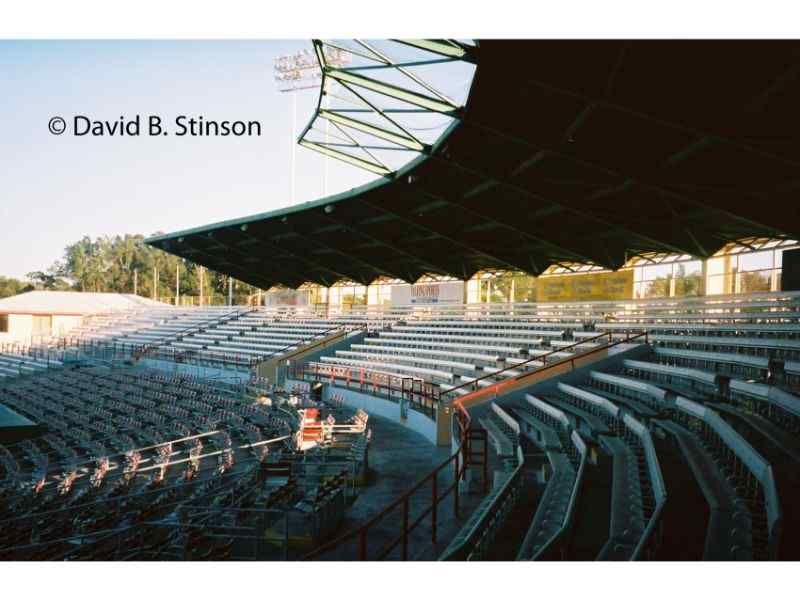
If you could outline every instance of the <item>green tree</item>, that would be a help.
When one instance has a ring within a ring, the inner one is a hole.
[[[58,268],[54,267],[47,271],[35,271],[27,274],[28,279],[32,282],[35,289],[52,290],[58,290],[62,291],[70,289],[70,285],[58,275]]]
[[[79,291],[133,293],[146,297],[175,298],[176,272],[180,279],[179,293],[183,296],[201,296],[200,268],[195,264],[147,245],[143,235],[123,235],[93,238],[87,236],[65,247],[63,260],[46,271],[36,273],[36,283],[47,289],[60,285],[57,281],[49,279],[50,275],[61,281],[65,287]],[[207,302],[215,295],[217,301],[227,297],[228,287],[228,276],[203,268],[202,294]],[[257,288],[234,280],[234,291],[237,301],[244,301],[245,297],[256,293]]]
[[[34,288],[32,284],[18,280],[18,279],[0,276],[0,298],[10,297],[18,294],[33,290]]]

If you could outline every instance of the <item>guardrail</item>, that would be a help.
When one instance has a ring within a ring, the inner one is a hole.
[[[404,560],[408,555],[408,534],[430,513],[431,507],[415,520],[413,524],[408,524],[408,499],[428,482],[437,480],[440,472],[460,456],[465,456],[457,470],[463,476],[470,455],[469,432],[482,431],[485,437],[485,430],[469,430],[469,415],[462,404],[466,396],[452,402],[461,423],[466,419],[467,426],[460,429],[458,450],[401,497],[362,526],[324,545],[304,558],[309,559],[323,559],[326,555],[332,560],[343,560],[350,558],[368,561],[367,533],[396,508],[402,508],[404,518],[402,532],[389,546],[375,552],[372,559],[384,559],[402,540]],[[343,384],[347,387],[357,386],[367,393],[381,393],[390,398],[402,397],[408,389],[403,387],[403,381],[414,379],[399,377],[393,374],[370,371],[365,369],[316,363],[302,363],[291,370],[293,378],[305,380],[307,375],[317,382],[327,379],[334,385]],[[647,343],[647,331],[614,341],[609,334],[603,334],[577,343],[583,343],[607,336],[611,341],[606,345],[592,349],[582,354],[557,361],[538,369],[537,373],[570,363],[574,366],[575,360],[620,344],[643,338]],[[438,403],[441,399],[441,391],[437,385],[415,379],[426,386],[427,398]],[[497,506],[503,504],[513,489],[514,480],[512,476],[497,498]],[[358,541],[358,549],[347,556],[343,546]],[[480,522],[484,526],[499,509],[493,508]],[[484,485],[488,484],[487,464],[484,463]],[[436,536],[436,526],[434,517],[433,532],[434,543]],[[526,373],[513,378],[517,380],[532,374]],[[458,492],[454,499],[458,513]],[[480,530],[476,529],[474,535],[480,536]],[[450,486],[445,493],[451,492],[454,486]],[[437,497],[434,484],[433,498]],[[438,505],[439,501],[434,500],[432,505]],[[497,387],[505,381],[489,387]],[[541,360],[541,356],[530,360]],[[484,391],[489,388],[482,388],[477,391]],[[339,554],[333,555],[338,550]]]
[[[446,390],[445,394],[450,394],[457,390],[470,387],[476,391],[479,387],[479,382],[496,376],[509,371],[517,370],[531,363],[541,361],[543,367],[547,367],[547,358],[575,347],[589,343],[593,343],[603,337],[608,337],[609,345],[612,340],[610,333],[603,333],[593,337],[578,341],[572,344],[559,349],[552,350],[542,355],[531,358],[521,363],[516,364],[474,379],[470,381]]]
[[[479,507],[480,515],[470,526],[469,530],[463,538],[454,540],[452,546],[447,548],[439,559],[443,561],[462,561],[480,559],[501,526],[505,522],[505,518],[516,504],[523,482],[524,458],[520,445],[516,446],[517,465],[514,470],[502,485],[497,493],[489,497],[489,504],[485,507]]]
[[[381,560],[393,557],[406,561],[411,554],[411,543],[420,543],[419,536],[412,537],[427,521],[429,525],[428,535],[423,543],[426,549],[437,543],[440,525],[439,516],[440,506],[452,494],[454,515],[458,516],[460,510],[458,486],[471,462],[471,421],[468,413],[460,404],[455,403],[453,417],[459,430],[458,443],[452,454],[405,493],[362,525],[330,541],[305,556],[303,560]],[[388,516],[399,516],[399,527],[396,521],[388,526],[389,532],[384,531],[382,537],[390,540],[382,545],[370,544],[370,533],[386,523]],[[412,499],[417,492],[421,492],[430,487],[430,504],[417,509],[413,521],[411,515]],[[441,490],[440,475],[452,469],[452,481]]]
[[[295,379],[319,382],[327,381],[332,385],[340,386],[388,399],[392,401],[407,400],[410,407],[432,418],[435,414],[440,402],[453,403],[453,399],[446,396],[456,388],[443,390],[439,384],[431,383],[415,377],[403,377],[392,373],[373,370],[365,368],[312,362],[293,365],[289,368],[289,375]],[[472,386],[474,394],[493,393],[495,398],[502,388],[533,374],[537,374],[568,364],[575,370],[575,361],[606,350],[615,346],[644,338],[644,343],[648,342],[648,332],[629,334],[623,338],[615,340],[610,333],[605,333],[538,357],[533,358],[520,365],[543,360],[545,364],[534,371],[521,374],[482,388],[477,382],[520,367],[514,366],[475,379],[456,387],[461,388]],[[581,353],[546,364],[546,357],[580,344],[585,343],[607,337],[608,343]],[[457,399],[462,404],[469,398],[470,393]]]
[[[26,356],[41,363],[45,363],[47,368],[51,368],[55,362],[59,362],[63,359],[63,354],[49,347],[43,347],[27,345],[16,342],[5,342],[0,344],[0,353],[19,356]]]
[[[145,345],[145,349],[158,348],[168,344],[173,341],[182,339],[185,336],[200,333],[210,328],[212,329],[231,320],[235,317],[247,314],[256,310],[253,307],[245,310],[239,309],[226,313],[216,318],[216,321],[212,323],[210,327],[207,325],[192,325],[182,330],[169,334],[163,341],[155,342]]]
[[[438,385],[414,377],[402,377],[392,373],[371,370],[359,367],[312,362],[299,364],[290,366],[289,371],[291,378],[307,381],[327,381],[332,385],[339,386],[382,397],[398,403],[401,399],[406,400],[411,408],[431,418],[435,417],[441,393]]]
[[[485,376],[459,386],[464,387],[474,384],[472,392],[459,398],[460,402],[465,403],[473,395],[491,394],[496,398],[503,389],[532,375],[538,375],[566,364],[571,364],[571,370],[575,370],[575,360],[584,359],[594,354],[605,351],[620,344],[629,343],[644,338],[644,344],[648,343],[649,337],[647,331],[636,334],[628,334],[623,338],[614,340],[612,336],[606,333],[596,337],[590,338],[577,343],[585,343],[605,336],[609,336],[609,342],[600,346],[542,366],[534,371],[527,372],[498,382],[494,384],[481,388],[476,382],[487,377]],[[509,367],[490,375],[495,376],[507,370],[512,370],[518,367]],[[568,349],[573,346],[568,346],[562,349],[548,353],[548,355]],[[543,359],[541,356],[520,364]],[[452,388],[443,393],[448,393],[457,388]]]
[[[325,330],[314,337],[322,336],[326,337],[337,331],[341,331],[346,334],[353,331],[367,330],[367,326],[358,327],[354,327],[340,324],[335,327]],[[297,353],[304,353],[312,350],[327,343],[329,340],[320,340],[312,344],[297,349]],[[296,347],[296,344],[290,344],[275,353],[275,356],[282,354]],[[294,356],[288,356],[283,358],[283,360],[291,360]]]

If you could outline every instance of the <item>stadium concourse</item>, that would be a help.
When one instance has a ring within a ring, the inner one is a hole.
[[[266,290],[393,280],[411,289],[425,275],[463,282],[486,270],[520,273],[546,288],[542,274],[554,264],[569,272],[558,280],[568,287],[585,267],[607,284],[611,276],[629,277],[630,285],[606,285],[598,298],[590,286],[573,284],[571,298],[552,301],[466,302],[466,295],[441,303],[426,283],[425,300],[344,308],[322,306],[139,307],[87,317],[67,334],[0,347],[0,403],[9,426],[0,428],[0,555],[6,559],[611,560],[783,560],[800,558],[798,499],[800,438],[800,267],[793,241],[800,239],[796,193],[800,150],[797,119],[799,47],[795,42],[654,42],[397,40],[404,58],[394,62],[389,44],[313,41],[324,91],[360,99],[357,110],[321,105],[298,142],[380,176],[368,186],[296,207],[150,238],[151,245]],[[753,249],[753,238],[789,244],[763,290],[740,294],[741,272],[725,271],[738,283],[716,292],[709,266],[720,249],[733,242]],[[673,278],[658,298],[634,298],[630,259],[650,262],[675,254],[703,263],[694,291],[679,296]],[[414,73],[415,66],[469,64],[473,74],[464,103],[451,99]],[[420,139],[398,119],[423,112],[451,120],[436,140]],[[395,169],[370,150],[388,143],[418,155]],[[312,138],[316,119],[330,120],[349,143],[326,144]],[[330,59],[332,49],[354,55],[345,66]]]

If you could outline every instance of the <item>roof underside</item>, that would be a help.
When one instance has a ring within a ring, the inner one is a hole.
[[[474,51],[477,69],[464,115],[428,153],[390,177],[348,193],[288,209],[149,239],[151,245],[264,289],[279,283],[294,288],[308,281],[328,286],[343,278],[366,284],[382,276],[414,281],[427,272],[466,278],[486,268],[521,270],[537,276],[551,264],[565,261],[592,263],[614,269],[641,252],[679,252],[707,258],[730,240],[750,236],[800,237],[800,118],[800,42],[784,41],[482,41]]]

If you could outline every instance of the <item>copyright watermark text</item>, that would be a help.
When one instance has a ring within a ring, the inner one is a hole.
[[[161,137],[173,135],[177,137],[256,137],[261,136],[262,128],[259,120],[219,120],[206,118],[202,115],[189,116],[180,115],[171,120],[158,115],[136,115],[131,117],[122,116],[111,120],[98,119],[83,115],[75,115],[66,119],[60,116],[53,116],[48,123],[48,128],[51,134],[56,135],[68,134],[77,137],[138,137],[142,136]]]

